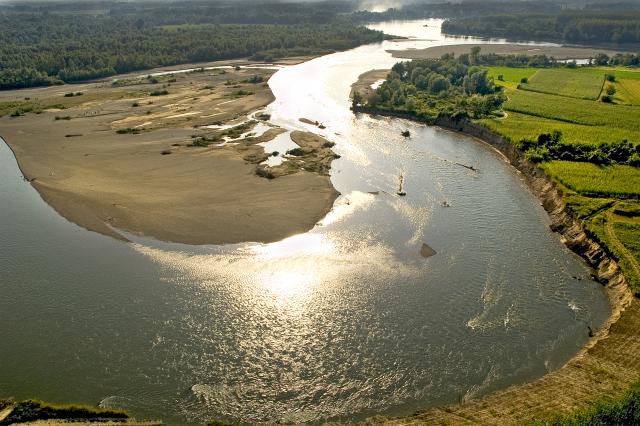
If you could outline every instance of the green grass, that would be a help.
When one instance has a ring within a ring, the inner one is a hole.
[[[562,415],[549,419],[536,421],[531,424],[538,426],[579,426],[612,425],[636,425],[640,424],[640,384],[635,384],[626,392],[621,397],[614,399],[609,398],[594,402],[589,408],[566,415]]]
[[[499,67],[488,67],[488,76],[493,78],[495,83],[511,89],[515,89],[523,78],[530,78],[539,70],[536,68],[521,68]],[[503,80],[498,80],[498,76],[502,75]]]
[[[599,198],[585,197],[575,193],[567,191],[563,196],[567,209],[576,217],[580,219],[585,219],[610,207],[615,203],[615,200],[607,198]]]
[[[640,263],[640,238],[637,237],[640,235],[640,223],[631,223],[623,221],[616,221],[614,224],[614,230],[617,237],[622,243],[633,255],[636,261]]]
[[[541,69],[532,76],[526,84],[521,84],[521,88],[525,90],[575,98],[595,100],[599,98],[603,86],[605,74],[602,70],[600,73],[581,73],[568,69]]]
[[[600,197],[640,198],[640,168],[619,165],[611,166],[598,166],[593,164],[562,161],[553,161],[540,165],[550,177],[570,189],[582,195]]]
[[[599,75],[610,74],[614,75],[618,79],[623,79],[640,80],[640,70],[635,68],[613,67],[581,67],[571,71],[579,73],[588,74]]]

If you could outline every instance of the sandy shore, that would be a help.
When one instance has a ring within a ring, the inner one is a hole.
[[[567,213],[561,196],[546,175],[534,165],[526,161],[518,150],[509,142],[485,128],[471,123],[450,123],[440,120],[442,126],[476,138],[501,152],[525,177],[528,185],[540,200],[550,217],[552,229],[560,234],[565,244],[582,257],[594,268],[596,277],[605,287],[612,309],[612,313],[606,324],[588,341],[585,347],[560,369],[550,372],[534,382],[515,385],[504,390],[454,405],[427,409],[408,416],[398,418],[378,416],[367,419],[361,424],[418,425],[427,424],[450,425],[516,425],[527,424],[534,420],[587,407],[592,402],[602,398],[619,396],[634,383],[640,379],[640,360],[637,355],[640,351],[640,301],[633,296],[617,263],[611,259],[597,243],[589,239],[578,222]],[[366,88],[378,80],[384,70],[375,70],[361,75],[352,88]]]
[[[249,119],[252,113],[270,103],[274,98],[266,83],[273,69],[220,70],[169,75],[152,79],[130,76],[114,84],[110,81],[0,92],[0,134],[11,147],[25,176],[51,206],[68,219],[88,229],[118,238],[124,238],[119,230],[167,241],[191,244],[219,244],[249,241],[272,242],[310,229],[330,210],[337,195],[328,177],[329,157],[334,157],[324,149],[308,149],[303,156],[284,162],[269,179],[256,174],[268,155],[258,143],[268,141],[285,131],[258,119]],[[33,110],[15,118],[10,115],[20,109]],[[321,162],[327,167],[311,167]],[[82,93],[76,96],[64,96],[70,93]]]
[[[488,54],[490,53],[504,55],[545,55],[553,57],[560,60],[569,59],[589,59],[600,53],[611,55],[619,52],[603,49],[599,49],[572,47],[536,46],[512,43],[514,44],[465,44],[442,46],[438,46],[422,49],[392,50],[388,50],[394,58],[411,59],[419,59],[440,58],[443,54],[453,53],[457,56],[461,54],[469,53],[471,48],[475,46],[481,47],[483,53]]]

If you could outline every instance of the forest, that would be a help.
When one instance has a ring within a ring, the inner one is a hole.
[[[257,2],[215,2],[182,1],[178,4],[162,2],[35,3],[11,4],[0,7],[0,88],[7,89],[56,84],[101,78],[121,73],[175,64],[242,58],[269,61],[288,56],[313,55],[352,48],[359,45],[384,40],[384,34],[351,23],[339,17],[350,10],[350,3],[328,2],[285,4]]]
[[[544,40],[594,45],[603,44],[627,44],[635,48],[640,41],[640,10],[636,9],[624,10],[620,9],[608,10],[598,10],[591,8],[580,10],[567,10],[556,13],[551,13],[547,10],[543,13],[528,14],[512,13],[503,13],[479,17],[475,16],[449,19],[443,23],[442,31],[447,34],[534,40]]]

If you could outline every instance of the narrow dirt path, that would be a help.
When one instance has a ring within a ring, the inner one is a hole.
[[[608,239],[615,245],[617,250],[623,255],[629,264],[633,269],[636,276],[640,278],[640,265],[633,254],[630,252],[618,238],[615,232],[613,224],[615,222],[613,218],[613,213],[611,209],[606,212],[605,216],[606,220],[605,223],[605,234]]]

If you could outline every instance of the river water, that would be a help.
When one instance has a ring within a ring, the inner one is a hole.
[[[89,403],[127,409],[139,417],[161,418],[168,423],[198,423],[217,418],[245,421],[286,421],[358,420],[377,413],[400,415],[434,405],[452,403],[536,378],[564,364],[588,340],[587,324],[597,330],[611,311],[601,287],[589,279],[589,270],[550,233],[546,214],[512,167],[496,152],[468,137],[395,119],[355,118],[348,110],[349,87],[363,71],[389,67],[395,62],[384,49],[461,42],[439,35],[439,21],[379,24],[375,27],[397,35],[416,35],[416,40],[364,46],[282,69],[269,81],[277,100],[268,108],[274,123],[291,128],[311,128],[297,120],[304,116],[326,124],[321,132],[335,142],[341,158],[332,164],[332,182],[342,194],[331,213],[311,231],[273,244],[248,243],[230,246],[191,246],[163,243],[131,235],[132,243],[125,243],[84,230],[56,214],[22,178],[8,147],[0,147],[0,395]],[[427,259],[419,253],[425,243],[438,253]],[[397,197],[399,175],[403,175],[406,197]],[[475,166],[477,173],[454,163]],[[399,136],[407,128],[412,138]]]

